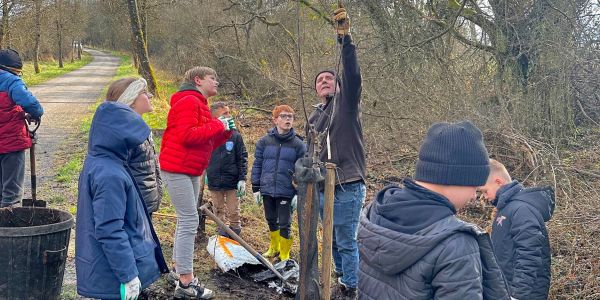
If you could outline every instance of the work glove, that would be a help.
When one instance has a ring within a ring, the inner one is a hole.
[[[243,197],[245,195],[246,191],[246,182],[243,180],[239,180],[237,184],[237,197]]]
[[[263,201],[263,198],[260,192],[260,191],[253,193],[255,200],[255,201],[257,204],[258,205],[262,205]]]
[[[136,300],[138,297],[141,291],[141,283],[138,277],[135,277],[134,279],[126,283],[121,283],[120,288],[121,300]]]
[[[349,17],[345,8],[341,7],[334,11],[333,16],[334,25],[338,36],[344,36],[348,34],[350,27],[350,21]]]
[[[227,118],[222,116],[218,118],[222,123],[225,129],[225,131],[227,131],[231,130],[230,125],[229,126],[230,122],[229,123],[230,118]]]
[[[237,127],[236,126],[233,118],[228,118],[228,123],[230,130],[237,130]]]
[[[290,204],[292,212],[296,210],[297,208],[297,198],[298,198],[296,194],[292,199]]]

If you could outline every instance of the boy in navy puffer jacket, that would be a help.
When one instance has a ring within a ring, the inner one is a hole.
[[[554,193],[552,187],[526,188],[516,180],[512,180],[504,165],[495,160],[490,159],[490,173],[486,185],[480,188],[480,193],[498,209],[493,222],[491,235],[494,252],[498,262],[509,284],[511,297],[515,299],[547,299],[550,287],[551,271],[551,254],[548,233],[544,222],[549,221],[553,213],[555,204]]]
[[[252,171],[252,186],[254,195],[258,204],[263,203],[264,209],[270,232],[270,246],[267,252],[262,255],[266,257],[274,257],[278,253],[281,261],[288,259],[292,243],[291,233],[291,217],[296,197],[296,190],[292,184],[292,178],[295,162],[305,154],[306,146],[296,134],[293,128],[294,112],[292,108],[286,105],[275,106],[272,114],[275,127],[270,130],[268,134],[259,140],[256,146],[255,159]]]

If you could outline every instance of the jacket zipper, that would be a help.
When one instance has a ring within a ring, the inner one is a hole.
[[[282,145],[283,144],[279,143],[279,147],[276,158],[276,162],[274,176],[274,182],[273,197],[276,197],[276,181],[278,170],[278,166]]]

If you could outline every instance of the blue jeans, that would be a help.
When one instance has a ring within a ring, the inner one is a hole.
[[[335,271],[343,274],[341,281],[350,288],[356,288],[358,282],[357,273],[359,265],[359,258],[357,242],[357,230],[359,222],[359,217],[366,194],[366,188],[364,183],[360,182],[338,185],[335,189],[333,231],[332,253],[335,265]],[[324,194],[320,193],[320,211],[321,217],[323,216]]]

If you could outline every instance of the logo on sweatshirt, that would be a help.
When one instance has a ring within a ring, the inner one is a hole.
[[[225,145],[226,145],[226,150],[228,151],[232,151],[234,144],[234,142],[232,141],[227,141]]]
[[[504,216],[498,216],[496,219],[496,221],[497,225],[502,226],[503,219],[504,220],[507,218]]]

